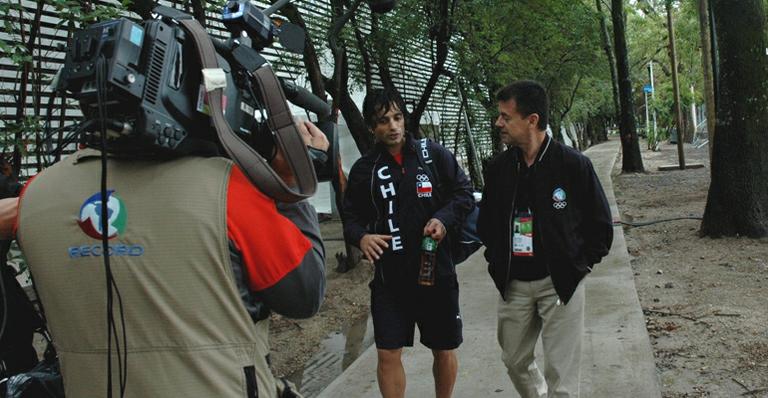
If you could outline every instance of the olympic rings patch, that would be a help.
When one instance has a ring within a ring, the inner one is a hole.
[[[567,205],[566,196],[567,198],[566,191],[559,187],[554,190],[552,195],[553,203],[553,208],[558,210],[562,210],[566,208]]]

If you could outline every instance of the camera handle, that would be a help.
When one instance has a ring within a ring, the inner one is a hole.
[[[276,143],[284,155],[297,184],[296,188],[288,186],[285,182],[257,152],[234,133],[224,117],[222,109],[222,88],[206,87],[213,123],[224,149],[255,185],[267,195],[276,200],[283,202],[295,202],[308,198],[315,193],[317,185],[316,175],[302,138],[295,125],[290,111],[287,106],[286,98],[280,83],[271,68],[265,65],[252,72],[268,113],[267,121],[271,130],[275,133]],[[203,69],[219,69],[213,42],[199,22],[193,19],[181,19],[177,21],[192,37]]]

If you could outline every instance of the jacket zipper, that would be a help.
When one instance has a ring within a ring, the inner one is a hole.
[[[507,238],[508,251],[507,249],[508,254],[507,269],[506,278],[504,286],[504,300],[506,301],[507,290],[510,280],[511,269],[512,245],[512,223],[515,211],[515,207],[516,195],[518,189],[520,165],[517,161],[517,170],[515,186],[512,197],[512,206],[507,227],[508,227],[508,240]]]
[[[547,143],[543,151],[539,157],[536,163],[540,163],[547,151],[551,142],[551,138],[547,137]],[[540,240],[542,252],[545,246],[544,236],[541,232],[541,228],[539,226],[539,231],[538,235]],[[546,268],[550,278],[552,277],[552,273],[549,266],[549,262],[545,260],[545,268]],[[558,298],[556,305],[559,306],[563,303],[558,296]],[[535,203],[535,199],[534,201],[531,203]],[[535,191],[534,194],[535,196]]]

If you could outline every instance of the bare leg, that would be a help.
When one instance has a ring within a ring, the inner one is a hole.
[[[434,358],[433,367],[433,373],[435,381],[436,394],[436,398],[451,398],[457,376],[458,362],[455,354],[455,350],[432,350]]]
[[[398,349],[377,349],[378,355],[377,377],[379,388],[383,398],[404,398],[406,381],[404,369],[402,365],[401,358],[402,348]]]

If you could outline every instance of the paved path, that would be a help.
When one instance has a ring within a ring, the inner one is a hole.
[[[610,253],[587,279],[585,332],[583,346],[581,396],[588,398],[599,397],[656,398],[661,396],[652,353],[635,287],[622,227],[614,227],[614,242]],[[454,398],[518,397],[506,373],[496,339],[496,310],[498,294],[487,273],[481,250],[459,267],[460,295],[461,310],[464,323],[464,342],[458,350],[459,369]],[[376,381],[376,347],[370,347],[340,376],[320,394],[319,398],[364,398],[380,396]],[[435,396],[431,369],[432,357],[430,351],[419,344],[417,335],[415,347],[404,349],[403,359],[407,377],[406,397],[428,398]],[[591,159],[603,185],[615,220],[618,215],[610,174],[618,153],[619,143],[616,139],[589,149],[586,153]]]

